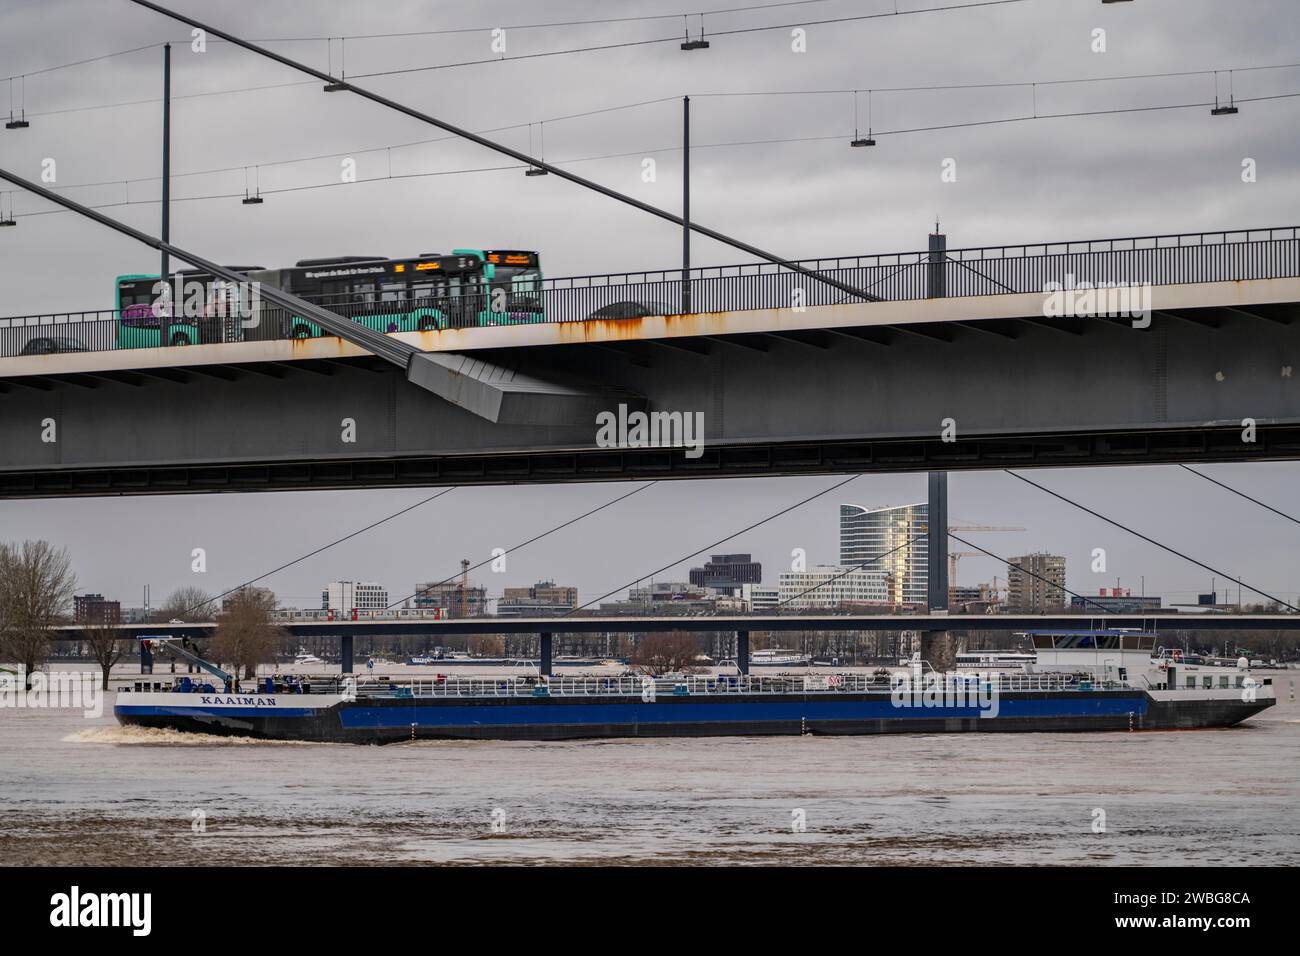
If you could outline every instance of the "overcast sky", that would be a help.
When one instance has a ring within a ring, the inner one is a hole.
[[[1300,9],[1294,0],[1146,0],[1105,6],[1098,0],[1046,0],[820,25],[812,21],[894,10],[894,0],[830,0],[705,16],[705,34],[776,24],[784,28],[712,37],[709,51],[680,52],[678,42],[642,43],[683,33],[682,18],[524,29],[524,25],[589,19],[650,17],[676,8],[641,0],[466,3],[330,0],[175,0],[176,7],[320,67],[360,74],[494,58],[492,28],[505,27],[505,60],[357,80],[360,84],[545,158],[675,212],[681,204],[680,95],[692,94],[692,210],[695,220],[791,258],[920,249],[938,216],[951,247],[1286,225],[1300,221],[1300,97],[1244,102],[1238,116],[1210,118],[1217,68],[1220,96],[1248,99],[1300,92],[1300,69],[1246,69],[1300,62]],[[538,248],[550,276],[672,266],[681,254],[677,228],[550,177],[526,178],[519,169],[466,172],[513,162],[345,94],[323,95],[318,83],[217,41],[193,53],[188,30],[124,0],[0,0],[0,78],[173,40],[173,241],[215,260],[276,267],[305,257],[350,254],[398,256],[463,247]],[[146,581],[158,591],[195,583],[217,592],[427,495],[406,491],[0,502],[0,539],[42,537],[71,548],[82,585],[135,604]],[[0,165],[37,179],[47,158],[70,195],[151,233],[158,229],[161,49],[155,47],[14,81],[14,108],[26,107],[31,129],[0,132]],[[551,576],[591,599],[840,479],[821,478],[665,483],[510,558],[506,574],[479,574],[491,591]],[[398,598],[419,581],[451,575],[463,555],[476,561],[626,490],[622,485],[464,489],[266,581],[290,605],[313,606],[328,579],[378,579]],[[1295,558],[1300,529],[1175,467],[1041,472],[1043,482],[1293,602],[1300,590]],[[953,475],[950,510],[955,519],[1028,529],[979,539],[1000,555],[1045,549],[1067,554],[1071,588],[1089,593],[1114,582],[1189,602],[1211,576],[996,473]],[[111,307],[114,276],[157,269],[154,252],[21,193],[3,198],[21,225],[0,232],[0,314]],[[885,505],[923,498],[924,476],[860,477],[845,489],[717,550],[755,552],[773,584],[797,546],[814,562],[835,562],[838,503]],[[1300,513],[1300,466],[1215,466],[1206,470],[1291,513]],[[1183,104],[1189,108],[951,127],[1012,117]],[[695,264],[741,262],[734,250],[697,238]],[[993,560],[962,559],[963,584],[1006,574]],[[865,91],[971,83],[1039,84],[969,90]],[[1177,72],[1195,75],[1063,85],[1051,81]],[[874,129],[876,149],[850,149],[856,98],[859,130]],[[824,95],[710,96],[705,94],[857,89]],[[340,185],[340,160],[351,157],[362,182]],[[1108,548],[1107,574],[1089,572],[1092,548]],[[208,573],[190,574],[192,548],[208,549]],[[375,39],[359,35],[463,29],[467,32]],[[806,53],[792,51],[791,25],[806,25]],[[669,101],[564,120],[557,118],[665,98]],[[259,207],[239,203],[247,184],[267,196]],[[957,182],[940,182],[940,163],[956,159]],[[1240,181],[1244,157],[1257,162],[1257,182]],[[528,55],[617,44],[618,48],[551,56]],[[1092,52],[1094,29],[1105,29],[1106,53]],[[655,160],[656,181],[643,182],[644,159]],[[901,10],[942,3],[899,0]]]

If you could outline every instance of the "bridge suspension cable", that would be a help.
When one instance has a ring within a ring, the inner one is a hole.
[[[1105,522],[1215,574],[1236,582],[1240,585],[1292,611],[1300,612],[1300,608],[1245,582],[1240,578],[1217,569],[1183,552],[1162,543],[1139,531],[1127,526],[1026,477],[1008,469],[1002,469],[1005,473]]]
[[[879,297],[742,241],[694,222],[685,223],[680,216],[612,189],[517,150],[459,127],[369,90],[281,55],[183,14],[178,13],[146,0],[131,0],[136,4],[227,40],[243,48],[318,79],[333,88],[348,91],[407,116],[443,130],[595,192],[680,226],[686,225],[693,231],[853,296],[864,300],[879,301]]]
[[[223,598],[255,583],[360,535],[378,526],[410,512],[455,490],[457,486],[451,486],[440,491],[339,538],[218,594],[206,601],[185,610],[186,615],[193,611],[207,606]]]
[[[294,314],[307,318],[332,334],[344,339],[403,369],[409,379],[418,374],[412,360],[425,354],[419,349],[270,285],[260,287],[260,297]],[[220,265],[141,231],[63,196],[0,167],[0,177],[34,194],[189,264],[215,277],[237,284],[250,283],[247,275]]]
[[[655,570],[639,576],[620,586],[574,608],[561,617],[569,616],[602,600],[630,587],[640,581],[654,576],[702,554],[741,535],[770,522],[838,489],[862,476],[855,474],[759,520],[720,539]]]
[[[1098,602],[1086,596],[1073,591],[1061,585],[1051,581],[1047,578],[1021,566],[1015,566],[1018,570],[1059,590],[1088,604],[1094,605],[1105,613],[1112,613],[1112,609],[1107,608]],[[955,534],[949,529],[948,536],[961,543],[975,549],[981,553],[1002,563],[1009,568],[1013,567],[1009,559],[1000,556]],[[955,582],[950,582],[950,586],[955,586]]]
[[[572,518],[486,559],[476,564],[467,566],[450,576],[439,581],[431,583],[413,593],[386,606],[386,611],[408,600],[416,598],[432,589],[451,582],[461,575],[482,567],[495,561],[499,558],[512,553],[610,507],[617,504],[658,484],[658,480],[652,480],[630,492],[626,493]]]
[[[1265,503],[1233,487],[1202,472],[1196,470],[1185,464],[1180,464],[1179,467],[1201,478],[1249,501],[1295,524],[1300,524],[1300,520]]]

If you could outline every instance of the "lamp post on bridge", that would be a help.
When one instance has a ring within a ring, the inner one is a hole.
[[[689,96],[683,96],[683,209],[682,213],[683,227],[682,296],[682,314],[691,313],[690,251],[690,131]]]
[[[165,326],[170,327],[174,304],[170,293],[169,258],[166,246],[170,241],[170,110],[171,88],[171,43],[165,43],[163,49],[164,57],[163,80],[161,228],[160,237],[164,246],[161,252],[160,281],[166,284],[167,307],[166,323],[162,314],[158,316],[159,346],[167,346]]]

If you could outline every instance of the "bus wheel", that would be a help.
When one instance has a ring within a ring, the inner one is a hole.
[[[191,341],[188,335],[184,333],[178,332],[173,334],[170,344],[173,346],[187,346],[191,344]]]
[[[428,316],[419,318],[418,329],[422,331],[436,330],[437,326],[437,319],[433,317],[426,317]]]
[[[301,325],[293,327],[292,338],[299,339],[311,338],[311,331],[308,327]]]

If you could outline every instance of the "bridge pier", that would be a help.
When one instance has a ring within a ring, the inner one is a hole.
[[[947,485],[947,472],[929,472],[928,477],[927,516],[927,603],[931,614],[946,614],[948,610]],[[925,630],[920,635],[920,650],[922,659],[929,662],[936,671],[945,672],[955,667],[955,643],[948,630]]]
[[[750,632],[746,630],[742,631],[737,631],[736,648],[736,660],[738,668],[741,674],[748,675],[750,670],[749,645]]]
[[[543,676],[550,677],[552,673],[553,635],[551,632],[541,632],[539,636],[540,638],[540,650],[539,673]]]
[[[153,673],[153,656],[145,641],[141,640],[137,642],[139,646],[140,671],[141,675]]]
[[[340,639],[341,645],[341,663],[342,673],[347,674],[352,673],[354,668],[354,639],[352,635],[342,635]]]

